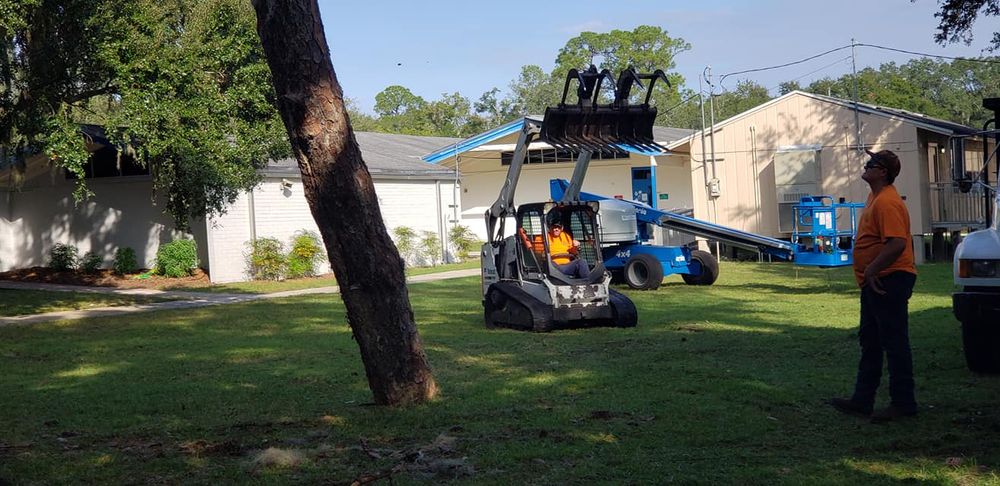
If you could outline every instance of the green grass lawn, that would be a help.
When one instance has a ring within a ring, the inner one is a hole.
[[[314,288],[333,286],[338,285],[332,273],[318,277],[294,279],[282,281],[253,281],[222,284],[213,284],[200,287],[182,286],[167,289],[171,290],[179,290],[218,293],[269,293]],[[479,268],[479,260],[473,260],[454,264],[445,264],[429,267],[406,268],[406,276],[413,276],[464,269]]]
[[[962,357],[959,328],[950,311],[951,274],[949,265],[923,265],[911,306],[911,331],[921,415],[914,419],[879,426],[833,412],[823,400],[850,392],[857,358],[857,293],[848,270],[795,269],[791,266],[725,263],[714,287],[689,287],[673,276],[657,292],[627,292],[640,309],[637,329],[592,329],[539,334],[483,329],[478,277],[412,285],[410,293],[421,335],[442,391],[439,400],[403,410],[370,406],[371,394],[338,296],[308,296],[218,307],[0,329],[0,483],[350,483],[353,479],[397,468],[395,483],[532,484],[898,484],[1000,484],[1000,378],[971,375]],[[269,447],[297,451],[305,461],[294,468],[261,467],[253,458]]]
[[[157,297],[116,295],[70,292],[0,289],[0,317],[4,317],[60,311],[86,309],[100,307],[142,304],[172,300]]]

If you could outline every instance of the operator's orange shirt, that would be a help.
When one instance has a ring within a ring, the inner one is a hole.
[[[573,239],[563,230],[558,237],[554,237],[551,233],[548,234],[550,255],[552,255],[569,253],[571,248],[573,247]],[[570,263],[570,258],[564,256],[562,257],[556,257],[552,258],[554,263],[562,265]]]
[[[877,275],[884,276],[897,271],[903,271],[916,274],[908,211],[902,199],[894,186],[890,184],[881,189],[878,194],[870,194],[859,221],[853,253],[853,269],[859,286],[863,285],[865,268],[880,254],[888,238],[902,238],[906,243],[902,254],[891,264]]]

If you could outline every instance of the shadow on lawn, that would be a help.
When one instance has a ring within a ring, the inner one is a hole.
[[[82,309],[92,307],[137,304],[144,304],[169,300],[156,297],[108,295],[89,293],[63,292],[0,289],[0,317],[14,316],[64,310]]]
[[[945,483],[946,477],[919,477],[923,469],[941,470],[945,457],[971,457],[988,467],[974,474],[990,474],[999,458],[995,438],[1000,429],[1000,415],[989,397],[996,397],[997,381],[970,376],[962,363],[960,341],[947,307],[939,306],[912,312],[911,323],[920,401],[932,407],[910,424],[878,428],[832,413],[821,400],[850,391],[857,354],[856,337],[848,324],[832,327],[807,323],[751,299],[717,295],[730,287],[780,295],[806,306],[805,296],[828,291],[815,282],[801,288],[772,283],[725,284],[717,289],[667,286],[658,292],[632,293],[640,312],[640,326],[634,329],[596,329],[540,334],[484,330],[477,278],[451,282],[434,282],[412,287],[411,298],[423,340],[443,391],[441,399],[427,405],[400,410],[357,406],[371,400],[364,373],[338,297],[320,296],[12,330],[3,344],[0,363],[24,365],[0,387],[1,395],[20,399],[5,404],[2,423],[29,416],[10,428],[16,436],[31,439],[51,429],[46,423],[100,437],[89,445],[99,450],[116,435],[150,435],[163,440],[238,440],[244,449],[296,440],[318,427],[334,444],[355,444],[359,437],[375,437],[389,444],[424,442],[450,429],[485,475],[492,469],[548,481],[615,481],[612,471],[630,471],[632,481],[758,482],[765,478],[792,483],[886,481],[913,477]],[[834,289],[832,298],[854,303],[857,291]],[[856,320],[856,306],[851,315],[830,315],[840,323]],[[239,468],[231,459],[216,458],[216,462]],[[319,417],[338,418],[323,426]]]

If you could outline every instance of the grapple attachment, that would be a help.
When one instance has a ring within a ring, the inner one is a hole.
[[[631,67],[622,71],[617,81],[607,69],[599,72],[593,65],[585,71],[571,70],[567,76],[561,101],[557,107],[547,107],[540,134],[540,139],[557,148],[572,150],[588,150],[593,152],[622,150],[624,144],[643,151],[665,151],[666,149],[654,141],[652,129],[657,113],[656,108],[649,105],[653,85],[658,78],[670,84],[662,70],[649,74],[639,74]],[[643,103],[632,104],[629,99],[632,86],[637,85],[642,88],[642,79],[650,80]],[[601,104],[600,88],[605,78],[615,84],[614,101]],[[573,80],[577,81],[577,101],[574,105],[565,102]]]

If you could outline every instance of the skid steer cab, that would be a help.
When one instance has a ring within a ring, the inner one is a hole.
[[[599,209],[599,202],[579,202],[559,203],[549,202],[520,205],[515,216],[517,231],[497,242],[485,244],[482,249],[482,276],[485,322],[487,327],[503,327],[541,332],[558,329],[602,326],[635,327],[637,320],[636,309],[630,300],[610,287],[610,275],[603,266],[596,216]],[[567,249],[553,243],[553,226],[557,226],[578,244]]]

